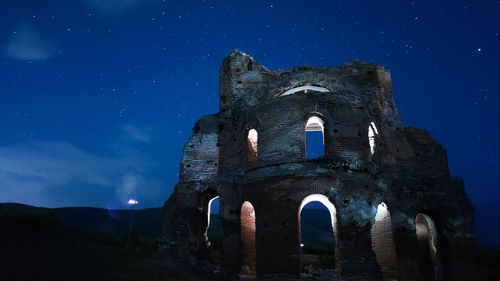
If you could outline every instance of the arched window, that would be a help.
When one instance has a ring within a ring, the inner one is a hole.
[[[304,198],[299,208],[298,215],[299,222],[301,257],[301,272],[310,273],[316,269],[331,269],[335,267],[336,229],[336,210],[334,206],[325,195],[317,194],[313,194]]]
[[[206,207],[207,221],[207,226],[205,232],[205,239],[207,243],[207,246],[211,246],[215,243],[222,239],[222,228],[219,216],[219,196],[216,196],[209,199]]]
[[[370,149],[371,156],[373,156],[375,152],[378,138],[378,131],[374,123],[375,122],[371,122],[368,129],[368,134]]]
[[[307,121],[305,128],[305,143],[306,159],[314,159],[320,157],[324,155],[324,123],[322,119],[317,116],[311,116]]]
[[[241,238],[242,252],[243,262],[241,272],[242,275],[256,276],[256,243],[255,239],[256,225],[256,220],[255,211],[253,206],[250,202],[246,201],[242,204],[240,217],[241,225]]]
[[[293,94],[302,92],[306,93],[311,92],[331,92],[327,89],[322,87],[315,86],[311,86],[307,85],[306,86],[302,86],[294,88],[291,89],[280,95],[281,96],[285,96]]]
[[[371,229],[372,245],[373,252],[375,253],[377,262],[378,263],[383,274],[384,279],[398,279],[397,262],[395,247],[393,240],[391,217],[390,213],[386,204],[382,202],[378,206],[374,224],[373,224]]]
[[[258,134],[256,130],[252,128],[252,129],[248,130],[247,137],[247,143],[248,159],[248,163],[251,168],[255,167],[257,166],[258,152]]]
[[[418,213],[415,220],[418,247],[417,251],[418,262],[422,276],[426,280],[432,280],[439,281],[443,280],[439,258],[437,234],[437,229],[433,220],[427,215],[420,213]]]

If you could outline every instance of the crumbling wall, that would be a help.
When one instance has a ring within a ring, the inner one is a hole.
[[[193,136],[186,145],[181,166],[180,182],[165,207],[165,241],[178,245],[188,245],[190,253],[203,251],[204,205],[208,197],[220,195],[220,215],[224,231],[222,267],[234,272],[253,273],[256,269],[257,277],[299,277],[301,253],[300,246],[299,207],[303,199],[312,194],[324,195],[336,208],[336,263],[343,280],[379,280],[390,278],[401,280],[425,280],[415,254],[418,249],[415,217],[423,212],[435,221],[444,280],[472,280],[463,265],[471,263],[469,253],[474,250],[473,211],[460,179],[450,178],[445,150],[424,130],[403,127],[393,98],[390,72],[386,68],[373,64],[355,61],[336,67],[301,67],[279,71],[270,71],[246,54],[236,50],[224,60],[220,72],[220,114],[203,117],[195,127]],[[305,123],[312,116],[320,118],[324,127],[324,156],[314,159],[305,159]],[[255,211],[255,232],[252,240],[247,228],[241,226],[251,219],[248,209],[242,207],[245,201],[251,203]],[[377,207],[383,202],[390,207],[389,217],[376,221]],[[250,144],[247,137],[252,129],[257,131],[257,144]],[[282,97],[285,92],[302,86],[310,86],[308,91],[302,90]],[[370,127],[373,135],[367,135]],[[251,262],[255,257],[256,265]]]
[[[207,258],[208,254],[205,234],[207,227],[208,202],[217,195],[216,178],[219,160],[218,141],[217,131],[219,122],[218,115],[205,115],[194,125],[193,134],[185,144],[180,169],[179,182],[176,186],[173,193],[163,207],[163,228],[160,240],[160,250],[164,250],[181,259],[190,259],[194,257]]]

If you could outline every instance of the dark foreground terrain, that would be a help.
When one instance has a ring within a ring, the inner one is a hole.
[[[198,272],[172,260],[167,253],[161,254],[156,251],[156,244],[155,235],[147,230],[133,233],[129,249],[126,248],[128,225],[128,217],[121,219],[110,219],[96,214],[103,210],[88,208],[75,208],[65,211],[73,216],[74,220],[69,220],[72,224],[81,223],[78,228],[61,222],[66,215],[56,214],[62,210],[45,209],[15,204],[0,204],[0,280],[11,281],[19,280],[48,281],[98,281],[185,280],[217,280],[218,276],[209,271]],[[86,217],[87,225],[91,231],[84,231],[81,226],[86,224],[80,220]],[[139,214],[134,228],[144,223]],[[103,226],[105,232],[96,231]],[[83,216],[87,210],[87,217]],[[88,219],[93,218],[94,222]]]
[[[52,209],[38,208],[17,204],[0,204],[0,280],[13,281],[17,280],[84,281],[120,281],[129,280],[137,281],[146,280],[150,281],[163,280],[222,280],[228,277],[212,266],[192,267],[174,260],[166,253],[161,254],[156,251],[157,243],[156,238],[160,228],[161,208],[140,210],[134,212],[134,221],[130,247],[126,250],[129,218],[130,213],[126,210],[114,211],[92,208],[72,208]],[[302,265],[311,268],[331,268],[333,257],[334,241],[328,225],[329,215],[320,210],[310,210],[303,213],[302,217],[303,225],[304,261],[314,265]],[[478,262],[479,269],[485,272],[485,280],[500,280],[500,260],[500,250],[483,250]],[[216,215],[213,215],[209,236],[213,243],[213,257],[220,256],[219,248],[221,233],[220,223]]]

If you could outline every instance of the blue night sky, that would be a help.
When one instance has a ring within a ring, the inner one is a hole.
[[[213,1],[119,0],[0,0],[0,202],[17,202],[49,207],[73,206],[121,207],[130,196],[137,197],[143,207],[158,207],[167,199],[177,181],[179,164],[183,146],[196,120],[205,114],[218,112],[218,73],[222,60],[234,49],[241,49],[273,71],[303,65],[336,65],[355,59],[384,65],[391,70],[395,100],[405,125],[426,129],[447,149],[451,175],[464,178],[467,193],[473,202],[500,201],[500,134],[499,129],[500,81],[498,68],[500,64],[500,1],[332,1]]]

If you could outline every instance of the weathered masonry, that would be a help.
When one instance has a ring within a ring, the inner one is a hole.
[[[206,238],[210,200],[218,196],[220,201],[220,215],[224,233],[222,267],[237,273],[265,278],[287,277],[298,278],[301,273],[301,248],[300,215],[303,206],[312,201],[318,201],[329,209],[335,241],[334,266],[345,280],[472,280],[469,270],[470,252],[474,249],[473,208],[465,193],[462,179],[450,178],[445,150],[426,131],[402,126],[393,98],[390,72],[382,66],[356,61],[336,67],[301,67],[280,71],[270,71],[246,54],[236,50],[224,60],[220,72],[220,113],[203,116],[194,126],[193,135],[185,145],[180,170],[180,179],[173,194],[164,206],[164,227],[161,247],[170,251],[180,258],[192,257],[205,258],[209,248]],[[321,137],[315,157],[308,144],[310,131]]]

